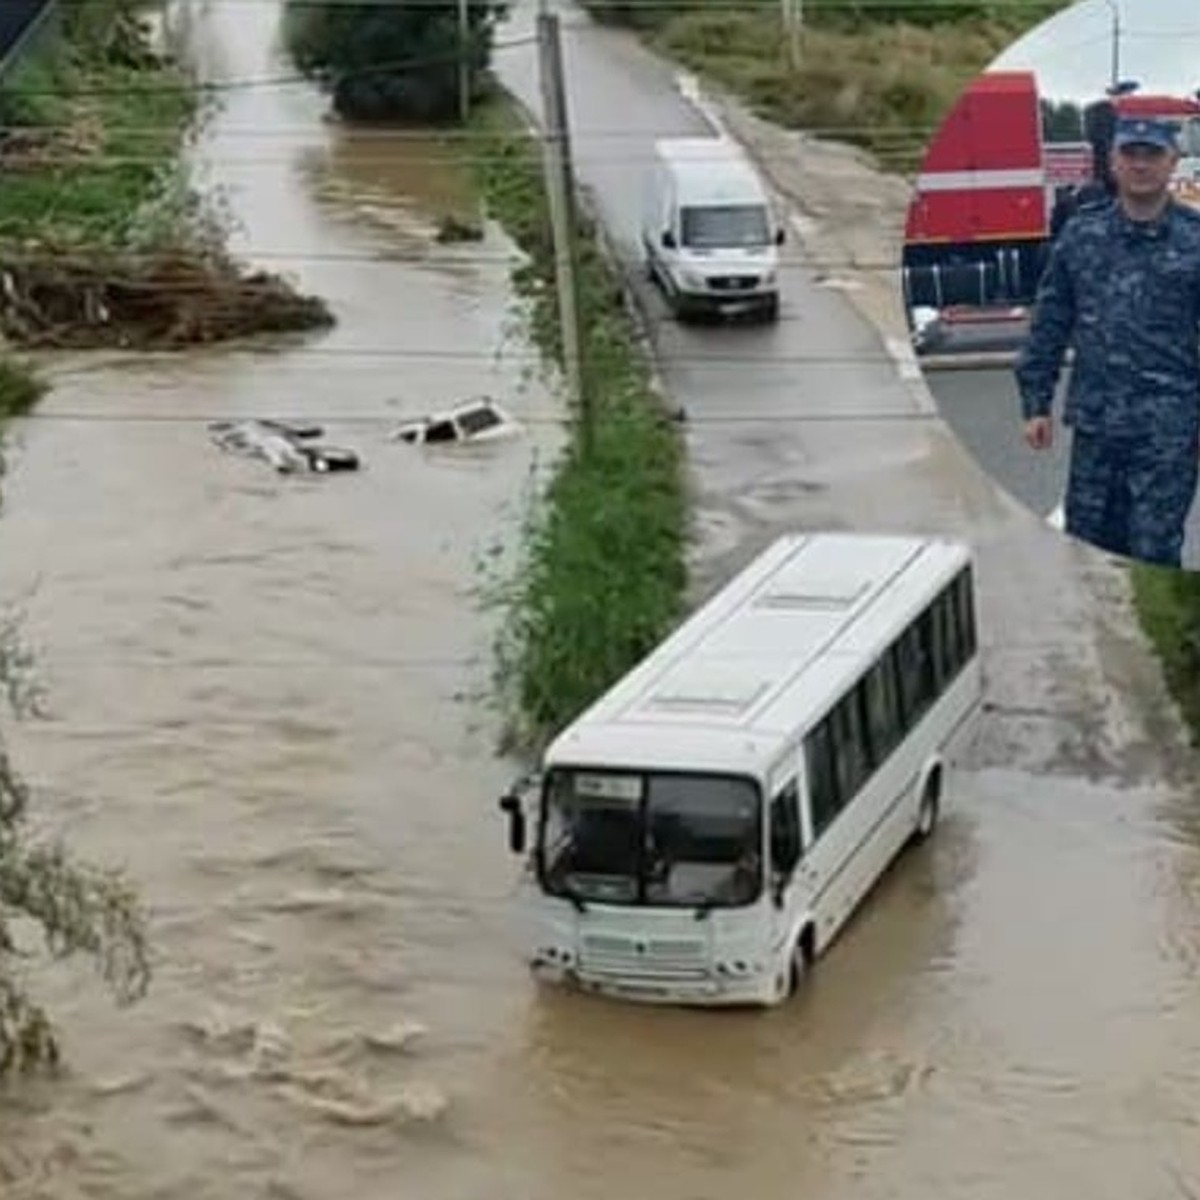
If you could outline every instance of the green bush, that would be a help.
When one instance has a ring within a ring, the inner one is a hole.
[[[288,0],[284,31],[287,48],[300,71],[321,79],[331,89],[335,111],[350,120],[371,121],[401,118],[422,122],[440,122],[458,114],[459,95],[460,27],[456,0],[394,8],[337,3],[321,4],[306,0]],[[469,0],[467,55],[473,97],[484,91],[495,22],[504,15],[506,5],[488,0]]]
[[[45,384],[30,368],[10,356],[0,354],[0,429],[6,419],[26,413],[35,405],[45,392]]]
[[[60,842],[35,838],[27,821],[31,794],[0,740],[0,1079],[56,1065],[61,1053],[49,1017],[29,995],[24,979],[34,945],[30,933],[38,933],[48,955],[57,960],[81,955],[91,959],[119,1002],[132,1003],[142,996],[151,980],[145,922],[137,897],[121,874],[76,862]],[[0,620],[0,693],[15,717],[37,716],[41,695],[31,678],[29,657],[18,642],[15,621],[6,616]]]

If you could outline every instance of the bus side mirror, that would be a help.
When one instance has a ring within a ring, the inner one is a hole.
[[[676,240],[672,231],[668,230],[662,234],[662,246],[668,249],[676,249]]]
[[[776,232],[774,240],[777,246],[781,246],[785,244],[786,240],[786,232],[783,227],[779,227]]]
[[[498,803],[501,811],[507,813],[509,820],[509,846],[511,853],[520,854],[524,852],[526,844],[526,826],[525,815],[520,802],[520,798],[515,794],[505,794]]]

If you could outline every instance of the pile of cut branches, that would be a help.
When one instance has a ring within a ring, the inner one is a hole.
[[[299,294],[282,276],[247,269],[222,255],[168,249],[136,257],[110,253],[15,252],[0,248],[0,336],[21,347],[67,349],[120,348],[145,350],[186,348],[268,333],[312,330],[332,326],[334,318],[320,297]]]

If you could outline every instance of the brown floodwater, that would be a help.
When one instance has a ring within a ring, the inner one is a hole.
[[[516,877],[493,800],[512,768],[494,754],[496,720],[478,696],[487,681],[489,624],[473,594],[496,543],[511,540],[526,482],[560,443],[553,397],[526,376],[530,350],[512,337],[506,239],[493,228],[482,245],[436,246],[437,219],[470,203],[463,177],[416,139],[351,136],[324,120],[325,100],[302,86],[231,89],[195,147],[198,176],[238,219],[233,245],[330,299],[340,322],[328,335],[276,353],[55,359],[56,387],[35,418],[15,426],[0,534],[0,597],[22,600],[49,697],[49,719],[14,729],[11,741],[38,794],[38,817],[92,859],[126,865],[152,906],[158,972],[147,1000],[117,1012],[82,967],[39,973],[36,983],[61,1020],[71,1069],[64,1081],[20,1089],[0,1105],[0,1195],[6,1200],[225,1200],[228,1196],[319,1200],[589,1200],[619,1196],[711,1200],[737,1192],[761,1198],[1170,1200],[1200,1191],[1200,834],[1189,789],[1166,777],[1100,693],[1021,734],[1020,693],[1046,648],[1010,649],[991,685],[1010,713],[984,745],[933,845],[897,864],[792,1005],[766,1014],[659,1011],[537,991],[521,967],[510,905]],[[203,422],[231,414],[315,418],[366,459],[360,474],[288,479],[210,445]],[[262,78],[287,71],[275,56],[276,6],[248,0],[193,4],[185,29],[196,60],[209,79]],[[525,419],[517,437],[464,451],[423,452],[385,439],[399,417],[487,391]],[[1020,608],[995,575],[985,609],[1000,617]],[[1056,685],[1070,697],[1072,662],[1062,661]]]

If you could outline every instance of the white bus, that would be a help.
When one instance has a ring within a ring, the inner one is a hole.
[[[513,853],[526,853],[525,793],[535,791],[534,835],[523,886],[533,971],[539,977],[618,997],[673,1004],[776,1004],[789,995],[905,844],[933,832],[951,769],[973,735],[982,695],[970,549],[961,543],[924,538],[825,533],[782,537],[552,741],[536,773],[501,799]]]

